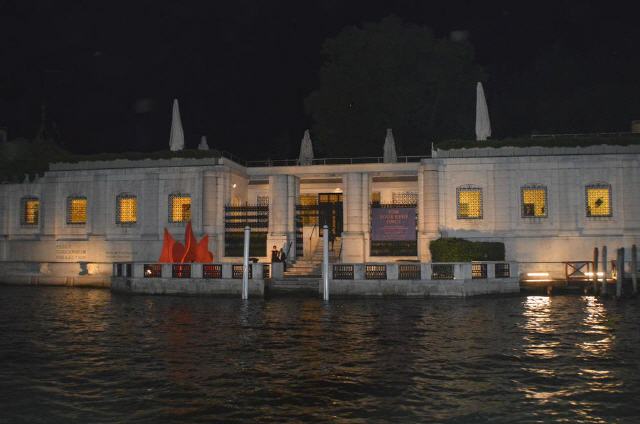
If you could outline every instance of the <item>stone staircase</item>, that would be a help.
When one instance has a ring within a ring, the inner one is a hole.
[[[322,277],[322,264],[323,258],[322,245],[322,241],[320,241],[311,255],[302,258],[293,263],[289,263],[282,279],[276,280],[272,280],[267,287],[269,291],[296,293],[318,293],[319,282]],[[336,262],[339,251],[340,242],[338,238],[334,243],[334,249],[329,249],[330,263]]]

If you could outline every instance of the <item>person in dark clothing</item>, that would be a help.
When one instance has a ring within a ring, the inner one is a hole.
[[[279,262],[279,251],[278,251],[276,246],[274,245],[271,252],[271,262],[274,263]]]
[[[286,271],[287,266],[286,259],[287,257],[283,247],[281,248],[278,254],[278,260],[283,263],[283,270]]]

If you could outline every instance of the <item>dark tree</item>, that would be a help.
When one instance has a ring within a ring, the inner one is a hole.
[[[320,153],[327,156],[346,155],[355,156],[370,155],[381,156],[386,128],[393,128],[398,150],[402,154],[424,154],[432,142],[443,138],[472,137],[474,129],[475,84],[482,76],[481,70],[473,61],[473,51],[469,44],[435,38],[428,28],[406,23],[396,17],[388,17],[378,23],[365,24],[361,27],[348,27],[334,38],[326,40],[323,47],[324,63],[320,72],[320,88],[307,97],[305,107],[314,120],[313,137]]]

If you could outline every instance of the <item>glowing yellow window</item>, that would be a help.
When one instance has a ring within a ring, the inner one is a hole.
[[[117,199],[117,211],[116,222],[119,224],[135,224],[137,221],[137,200],[136,196],[125,194],[120,194]]]
[[[191,199],[190,195],[176,194],[171,194],[169,200],[169,222],[176,223],[187,222],[191,220]]]
[[[532,217],[547,217],[547,207],[546,203],[547,199],[547,192],[545,187],[523,187],[521,191],[522,193],[522,216],[527,218]]]
[[[457,219],[482,219],[483,210],[482,203],[482,190],[479,188],[457,188]]]
[[[36,198],[24,198],[22,202],[22,225],[37,225],[39,222],[39,200]]]
[[[611,187],[608,185],[594,185],[586,187],[586,213],[587,217],[609,217],[612,215],[611,204]]]
[[[69,197],[67,203],[67,224],[86,224],[87,220],[87,201],[86,197]]]
[[[317,211],[318,199],[317,195],[313,194],[301,194],[300,197],[300,215],[302,219],[303,226],[309,226],[313,225],[318,224],[318,218]]]

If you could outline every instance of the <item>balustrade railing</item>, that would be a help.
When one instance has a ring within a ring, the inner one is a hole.
[[[329,277],[332,280],[393,280],[416,281],[443,280],[475,280],[479,282],[497,279],[506,279],[518,276],[516,264],[507,262],[475,262],[473,263],[360,263],[354,264],[336,263],[331,265]],[[113,263],[112,276],[122,278],[168,278],[191,279],[242,279],[244,265],[235,263],[202,264],[196,263],[167,264],[151,263]],[[249,267],[249,279],[278,279],[283,277],[282,263],[251,263]]]

